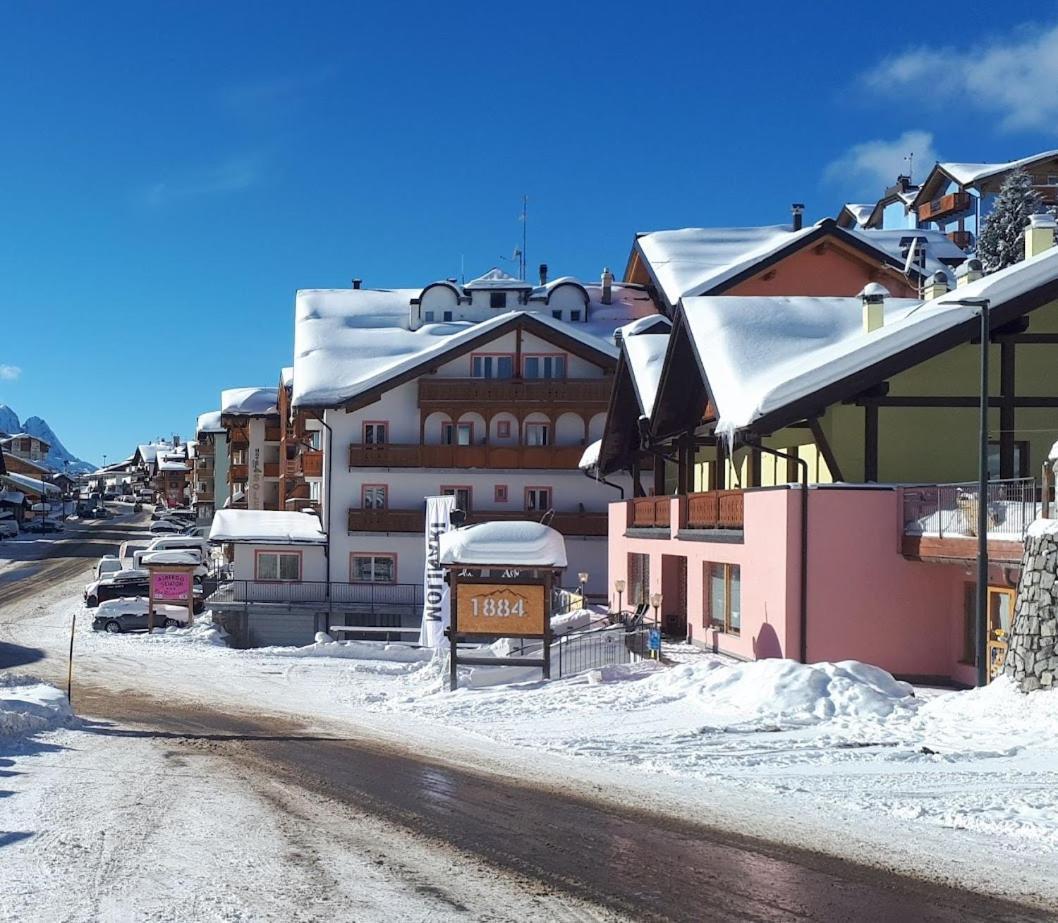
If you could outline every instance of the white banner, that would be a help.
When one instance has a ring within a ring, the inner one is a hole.
[[[425,534],[424,594],[423,615],[419,643],[424,646],[436,648],[442,647],[445,642],[444,629],[448,627],[450,618],[449,601],[449,587],[444,581],[444,572],[439,563],[439,537],[451,528],[449,514],[456,506],[455,496],[426,497]]]

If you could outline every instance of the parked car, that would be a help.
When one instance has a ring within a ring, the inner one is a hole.
[[[122,571],[88,584],[84,591],[85,605],[89,608],[95,608],[102,603],[110,600],[140,596],[149,597],[149,575],[146,569],[133,569]],[[196,581],[194,588],[195,599],[194,608],[195,613],[203,612],[202,586]]]
[[[97,563],[95,572],[96,580],[119,572],[123,569],[121,560],[117,556],[111,555],[104,555]]]
[[[61,532],[64,528],[61,522],[55,520],[45,519],[36,519],[28,522],[23,525],[23,531],[38,533]]]
[[[185,528],[184,524],[168,519],[159,519],[151,524],[149,528],[150,533],[155,534],[178,534],[183,532]]]
[[[141,597],[108,600],[101,603],[97,609],[92,626],[94,630],[101,630],[110,633],[121,633],[129,631],[147,630],[149,626],[149,599]],[[156,604],[153,625],[157,627],[179,627],[187,624],[187,612],[181,607],[164,605],[160,606]]]
[[[19,533],[19,527],[17,521],[12,518],[4,518],[0,520],[0,539],[17,537]]]

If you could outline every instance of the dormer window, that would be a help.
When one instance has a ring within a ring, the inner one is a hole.
[[[433,323],[435,315],[434,311],[430,310],[424,312],[423,318],[425,323]]]
[[[552,310],[552,317],[558,320],[562,320],[562,310]]]
[[[581,310],[571,310],[570,314],[570,318],[571,322],[581,322]]]
[[[453,319],[453,311],[444,311],[442,316],[444,322],[451,322]]]
[[[507,293],[502,291],[490,293],[490,307],[495,309],[498,308],[506,308],[507,304]]]

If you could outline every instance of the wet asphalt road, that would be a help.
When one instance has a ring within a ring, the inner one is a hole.
[[[598,905],[603,913],[651,920],[784,921],[1038,921],[1055,919],[1055,914],[809,852],[734,835],[713,828],[577,797],[542,780],[535,785],[433,760],[369,740],[312,734],[290,719],[270,716],[248,718],[196,707],[190,708],[82,685],[76,706],[97,735],[158,737],[174,748],[205,749],[232,762],[233,773],[264,773],[289,785],[340,802],[425,840],[455,848],[558,893],[568,893]],[[0,584],[0,612],[15,600],[29,598],[50,582],[72,576],[86,566],[86,554],[100,555],[99,543],[119,543],[127,530],[102,525],[97,533],[54,546],[57,555],[17,581]],[[458,881],[445,881],[446,890],[458,894]]]

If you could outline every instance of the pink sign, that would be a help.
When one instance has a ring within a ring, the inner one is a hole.
[[[192,577],[190,573],[156,573],[151,573],[151,593],[156,600],[185,600],[191,595]]]

